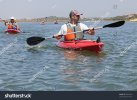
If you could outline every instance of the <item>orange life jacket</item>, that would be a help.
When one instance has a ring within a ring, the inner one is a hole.
[[[83,32],[76,33],[72,33],[72,32],[81,31],[80,25],[78,24],[75,28],[75,29],[72,28],[68,22],[67,27],[67,33],[64,37],[65,42],[66,41],[70,41],[79,39],[83,39]]]
[[[67,33],[64,37],[64,40],[67,41],[75,40],[75,34],[71,32],[73,32],[71,29],[67,28]]]
[[[8,24],[7,28],[10,29],[12,29],[13,28],[11,24]]]

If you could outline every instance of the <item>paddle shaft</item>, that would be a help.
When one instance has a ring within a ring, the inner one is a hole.
[[[87,30],[79,31],[68,33],[67,33],[63,35],[58,35],[61,36],[65,36],[67,34],[73,34],[81,32],[83,32],[83,33],[89,30],[88,28]],[[98,30],[103,28],[104,27],[100,27],[93,29],[94,30]],[[47,39],[50,38],[52,37],[50,37],[46,37]],[[51,38],[54,38],[54,35],[53,37]]]

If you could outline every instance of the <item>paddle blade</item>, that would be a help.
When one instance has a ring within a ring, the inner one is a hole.
[[[103,28],[109,27],[114,28],[112,27],[117,27],[121,26],[126,22],[124,21],[119,21],[114,23],[113,23],[103,26]]]
[[[31,37],[26,40],[27,44],[33,46],[31,45],[36,45],[40,43],[45,40],[45,38],[39,37]]]

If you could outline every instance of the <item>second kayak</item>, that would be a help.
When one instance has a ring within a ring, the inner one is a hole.
[[[5,33],[14,34],[20,33],[20,31],[19,30],[11,29],[7,29],[5,32]]]
[[[101,48],[105,45],[101,42],[97,43],[96,41],[88,40],[75,40],[73,41],[61,41],[57,43],[57,46],[61,48],[67,49],[82,50],[87,50],[95,52],[99,52],[103,49]]]

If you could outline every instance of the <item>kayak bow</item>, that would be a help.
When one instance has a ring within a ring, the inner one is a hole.
[[[101,48],[105,45],[101,42],[97,43],[96,41],[88,40],[75,40],[73,41],[61,41],[57,43],[57,46],[64,49],[68,49],[81,50],[87,50],[95,52],[99,52],[103,49]]]
[[[20,33],[20,31],[19,30],[11,29],[7,29],[5,32],[5,33],[14,34]]]

